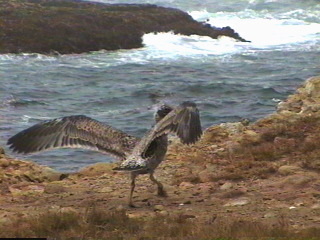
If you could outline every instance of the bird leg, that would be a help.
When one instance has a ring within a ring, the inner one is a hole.
[[[131,189],[129,197],[129,204],[128,202],[129,207],[133,207],[134,208],[135,206],[132,202],[132,198],[135,186],[135,180],[137,176],[136,174],[132,173],[131,174]]]
[[[166,191],[165,191],[163,186],[162,183],[161,183],[157,180],[155,178],[153,174],[153,173],[154,172],[150,173],[150,180],[155,183],[157,184],[158,188],[158,196],[166,197],[167,195]]]

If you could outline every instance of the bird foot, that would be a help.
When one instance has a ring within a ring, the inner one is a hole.
[[[163,197],[167,197],[168,195],[166,191],[164,189],[160,188],[158,190],[158,196]]]
[[[131,208],[136,208],[138,207],[133,204],[133,203],[129,203],[128,206]]]

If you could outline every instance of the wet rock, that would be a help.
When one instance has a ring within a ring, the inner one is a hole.
[[[296,174],[298,172],[303,170],[301,168],[297,166],[288,165],[284,165],[278,168],[278,172],[282,175],[286,175],[284,176],[289,175]]]

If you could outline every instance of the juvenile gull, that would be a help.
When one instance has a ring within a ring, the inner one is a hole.
[[[198,108],[194,102],[184,102],[175,108],[165,105],[161,106],[157,111],[155,115],[156,124],[140,139],[88,117],[81,115],[69,116],[46,121],[37,124],[29,128],[18,133],[9,139],[7,143],[13,151],[24,154],[58,148],[81,148],[99,151],[120,158],[121,162],[114,170],[131,172],[131,189],[129,197],[129,206],[133,207],[132,198],[135,186],[135,180],[138,175],[143,174],[150,174],[150,180],[158,186],[158,196],[167,196],[163,186],[154,176],[154,172],[157,167],[164,159],[167,151],[168,141],[167,135],[170,133],[176,134],[184,144],[194,144],[201,136],[202,132]]]

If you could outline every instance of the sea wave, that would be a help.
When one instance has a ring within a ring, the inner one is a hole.
[[[90,71],[98,71],[103,68],[127,64],[147,64],[155,61],[162,60],[168,62],[186,58],[204,61],[204,57],[216,57],[221,58],[240,53],[254,53],[261,50],[294,50],[313,51],[315,46],[319,45],[320,23],[319,10],[301,9],[297,9],[284,12],[258,11],[248,8],[238,12],[210,12],[206,9],[198,11],[190,11],[189,14],[198,21],[206,23],[216,27],[222,27],[229,26],[239,33],[242,37],[251,41],[251,43],[243,43],[227,37],[222,37],[218,39],[213,39],[209,37],[193,35],[192,36],[176,35],[172,32],[160,33],[147,33],[143,37],[144,48],[109,52],[103,50],[86,54],[80,54],[48,56],[39,54],[18,54],[20,55],[8,54],[0,55],[0,68],[5,68],[12,63],[27,66],[35,66],[53,63],[57,67],[61,69],[80,69],[84,68]]]
[[[263,50],[296,51],[314,51],[319,44],[320,26],[320,21],[319,14],[317,18],[318,10],[302,9],[291,10],[287,12],[282,12],[258,11],[251,9],[245,9],[239,12],[208,12],[207,10],[195,11],[190,11],[189,14],[198,21],[217,27],[222,27],[229,26],[239,33],[242,37],[251,41],[251,43],[243,43],[227,37],[222,37],[218,39],[213,39],[209,37],[194,35],[190,36],[176,35],[172,32],[166,33],[148,33],[143,36],[143,42],[145,46],[143,49],[126,51],[119,54],[118,57],[119,62],[128,63],[145,64],[160,59],[169,61],[186,58],[204,61],[204,57],[226,57],[239,53],[244,54],[248,53],[251,54]]]
[[[40,101],[33,99],[24,99],[15,97],[12,95],[10,95],[5,97],[1,99],[0,100],[0,108],[9,108],[13,107],[16,108],[21,107],[25,107],[31,105],[46,105],[46,103],[42,101]]]
[[[188,13],[194,18],[199,21],[203,21],[214,26],[219,27],[230,26],[243,37],[251,41],[252,43],[251,47],[260,48],[268,48],[277,46],[282,49],[298,47],[297,43],[307,42],[314,45],[318,40],[318,36],[320,33],[320,24],[316,22],[320,20],[319,16],[314,22],[310,22],[310,18],[315,18],[316,12],[302,10],[302,9],[279,14],[266,11],[258,12],[251,9],[246,9],[240,12],[219,12],[211,13],[206,10],[200,11],[193,11]]]

